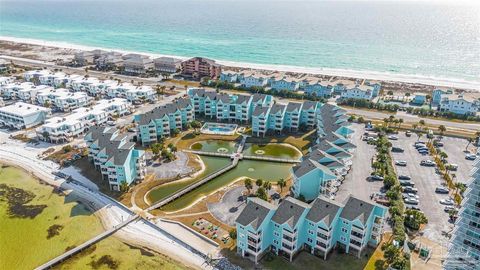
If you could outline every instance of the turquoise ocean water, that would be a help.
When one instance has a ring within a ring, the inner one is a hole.
[[[472,6],[425,3],[321,1],[283,0],[134,0],[0,0],[0,35],[54,41],[116,49],[183,56],[203,56],[227,61],[369,71],[462,79],[469,81],[480,81],[480,5]]]

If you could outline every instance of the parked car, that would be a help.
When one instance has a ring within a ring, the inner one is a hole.
[[[407,166],[407,162],[402,160],[397,160],[396,162],[395,160],[395,165],[402,166]]]
[[[411,177],[407,175],[398,175],[398,179],[401,180],[411,180]]]
[[[407,186],[403,188],[403,192],[412,193],[417,193],[418,191],[418,189],[413,187]]]
[[[414,147],[416,148],[424,146],[425,148],[426,144],[427,143],[420,141],[414,143]]]
[[[415,184],[413,182],[406,180],[399,180],[400,185],[403,186],[407,186],[414,187]]]
[[[436,193],[444,194],[448,194],[450,190],[446,187],[437,187],[435,190]]]
[[[456,164],[448,164],[445,166],[449,169],[447,170],[453,171],[457,171],[458,167],[458,165]]]
[[[418,205],[419,201],[417,199],[413,198],[409,198],[411,197],[404,199],[404,201],[407,205],[408,204]]]
[[[415,210],[420,211],[420,208],[418,206],[414,205],[406,205],[407,210],[408,209],[412,209]]]
[[[454,201],[450,198],[446,199],[444,199],[440,200],[440,204],[447,205],[454,205]]]
[[[422,160],[420,163],[420,165],[425,166],[427,166],[431,167],[435,166],[435,162],[434,162],[431,160]]]
[[[474,160],[478,157],[474,154],[466,154],[465,159],[470,160]]]
[[[117,124],[113,121],[107,121],[107,125],[111,126],[115,126]]]
[[[404,152],[404,149],[399,147],[392,147],[392,152],[399,152],[400,153]]]
[[[394,135],[390,135],[389,137],[388,135],[388,139],[393,140],[398,140],[398,136]]]
[[[411,137],[411,132],[410,131],[406,131],[405,134],[407,137]]]
[[[379,175],[371,175],[369,178],[369,180],[374,181],[383,181],[384,179],[385,178]]]
[[[444,145],[445,144],[441,141],[434,141],[434,146],[439,147],[443,147]]]
[[[448,205],[444,207],[444,211],[447,212],[452,211],[450,210],[455,210],[455,207],[450,205]]]
[[[419,198],[419,196],[413,193],[407,193],[407,196],[411,197],[409,198],[414,198],[418,200]]]

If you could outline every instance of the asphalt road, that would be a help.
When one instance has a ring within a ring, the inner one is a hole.
[[[398,134],[399,140],[395,141],[391,141],[394,146],[404,148],[404,153],[392,153],[393,160],[403,160],[407,161],[407,167],[396,166],[397,174],[402,174],[411,176],[413,182],[418,190],[419,202],[419,207],[425,214],[429,221],[423,232],[425,236],[433,241],[445,244],[449,240],[442,235],[442,231],[450,231],[454,226],[448,222],[448,214],[444,210],[444,206],[438,202],[442,199],[448,198],[448,195],[435,193],[435,188],[439,186],[443,183],[441,176],[435,173],[435,167],[428,167],[420,166],[420,161],[433,158],[429,155],[423,156],[417,152],[413,145],[417,141],[417,136],[406,137],[404,133]]]

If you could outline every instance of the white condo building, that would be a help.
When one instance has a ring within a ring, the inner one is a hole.
[[[70,114],[64,117],[53,117],[49,119],[40,127],[36,131],[38,137],[43,140],[53,142],[55,143],[68,141],[87,131],[89,127],[103,124],[108,121],[109,117],[116,115],[122,116],[130,113],[131,109],[131,105],[127,100],[118,98],[107,100],[101,100],[94,106],[90,108],[79,108],[75,110]]]
[[[51,115],[51,110],[47,108],[21,102],[17,102],[17,103],[7,106],[0,108],[0,125],[12,128],[18,129],[29,128],[40,124],[44,122],[47,117]]]

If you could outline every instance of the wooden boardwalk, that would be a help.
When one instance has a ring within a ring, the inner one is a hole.
[[[139,214],[135,214],[137,215],[132,216],[126,220],[110,229],[102,233],[82,244],[66,252],[59,256],[40,266],[34,269],[39,270],[48,269],[52,267],[74,255],[109,236],[139,218]]]

